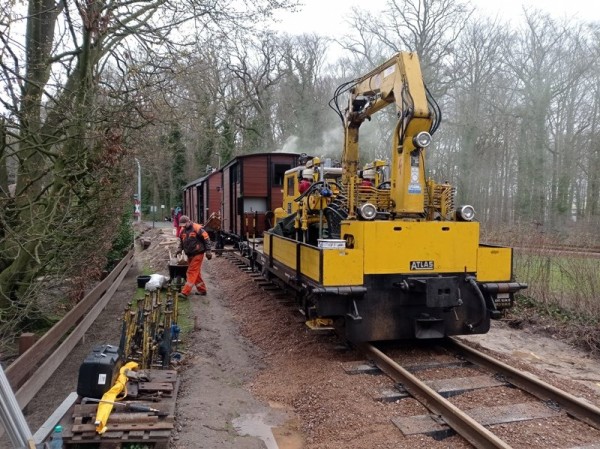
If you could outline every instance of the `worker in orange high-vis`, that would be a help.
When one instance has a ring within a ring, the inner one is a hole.
[[[188,267],[186,275],[186,282],[179,296],[187,298],[195,285],[198,295],[206,295],[207,291],[206,286],[202,278],[201,273],[202,263],[205,256],[209,261],[212,257],[210,237],[200,224],[192,222],[188,216],[182,215],[179,219],[179,223],[180,231],[179,235],[180,245],[177,254],[181,254],[182,250],[188,257]]]

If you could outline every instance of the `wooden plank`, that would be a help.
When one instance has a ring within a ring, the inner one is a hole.
[[[455,368],[460,368],[474,365],[472,363],[464,360],[457,360],[455,361],[451,361],[443,362],[435,361],[427,362],[416,364],[412,364],[404,366],[406,370],[412,373],[422,371],[438,369]]]
[[[258,154],[254,155],[249,155],[241,159],[242,177],[243,186],[241,190],[245,197],[252,197],[267,198],[267,183],[269,178],[267,172],[269,168],[268,165],[269,154]]]
[[[168,413],[169,417],[171,416],[175,416],[176,410],[176,400],[178,393],[180,385],[180,380],[178,379],[174,382],[173,395],[173,399],[169,401],[168,400],[164,406],[160,407],[161,411],[166,412]]]
[[[100,443],[99,448],[100,449],[122,449],[122,446],[120,442],[108,442],[104,441]]]
[[[114,431],[109,429],[107,432],[102,435],[103,440],[104,439],[110,439],[115,440],[117,439],[122,440],[125,434],[123,431]]]
[[[75,419],[79,417],[91,417],[96,415],[97,411],[97,403],[89,404],[75,404],[72,410],[71,416]],[[170,408],[170,404],[166,403],[171,401],[165,401],[158,403],[140,400],[132,400],[128,402],[135,406],[143,406],[158,409],[162,412],[162,408]],[[111,418],[118,415],[131,415],[136,414],[145,415],[147,414],[154,415],[154,412],[146,412],[134,411],[121,405],[115,405],[111,414]],[[167,413],[166,409],[164,413]]]
[[[140,439],[144,437],[145,432],[144,430],[141,430],[137,431],[132,431],[128,432],[127,437],[130,440],[138,438]]]
[[[439,393],[442,397],[451,397],[462,393],[479,389],[490,388],[500,386],[505,386],[510,385],[505,381],[501,381],[488,375],[481,375],[459,378],[451,378],[431,380],[425,382],[428,386]]]
[[[150,370],[145,370],[139,371],[140,377],[146,377],[149,381],[154,382],[175,382],[177,379],[177,370],[172,370],[152,369]]]
[[[442,396],[447,398],[475,390],[500,386],[506,386],[511,385],[507,382],[498,380],[488,375],[482,375],[480,376],[474,376],[459,378],[450,378],[425,381],[425,384]],[[401,384],[398,384],[394,390],[384,389],[381,393],[374,395],[374,399],[383,402],[389,402],[411,397]]]
[[[111,426],[117,423],[134,423],[138,424],[153,423],[158,422],[160,418],[156,414],[142,413],[111,413],[109,419]],[[174,420],[172,419],[164,418],[164,421],[171,422]]]
[[[165,431],[153,430],[149,432],[149,437],[155,439],[160,439],[164,438],[168,439],[169,438],[171,433],[170,431]]]
[[[36,370],[35,374],[28,379],[15,394],[17,401],[22,409],[26,406],[63,362],[106,306],[114,293],[117,290],[132,264],[134,258],[130,257],[115,281],[102,297],[90,311],[64,340],[53,354],[46,359]],[[48,333],[41,338],[44,339],[50,334]],[[134,255],[131,251],[130,256]]]

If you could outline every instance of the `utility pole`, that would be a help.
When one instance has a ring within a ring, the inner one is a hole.
[[[141,209],[141,166],[139,161],[136,157],[135,159],[135,163],[136,161],[138,169],[137,184],[137,200],[138,214],[137,219],[138,223],[141,222],[141,214],[142,216]]]

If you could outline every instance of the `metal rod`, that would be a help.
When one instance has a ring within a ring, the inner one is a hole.
[[[141,214],[142,216],[141,207],[141,193],[142,195],[141,188],[141,165],[138,159],[134,158],[138,168],[137,181],[137,189],[138,197],[139,213],[137,219],[138,222],[141,222]]]
[[[1,365],[0,367],[0,421],[7,432],[14,447],[18,449],[35,447],[32,434],[17,401],[13,391]]]

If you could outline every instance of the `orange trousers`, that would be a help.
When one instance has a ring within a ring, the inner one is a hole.
[[[204,258],[204,254],[197,254],[199,255],[190,256],[188,259],[188,268],[186,274],[186,282],[184,286],[181,291],[181,293],[187,296],[191,293],[193,286],[195,285],[199,293],[206,292],[206,286],[203,280],[201,275],[201,271],[202,263]]]

